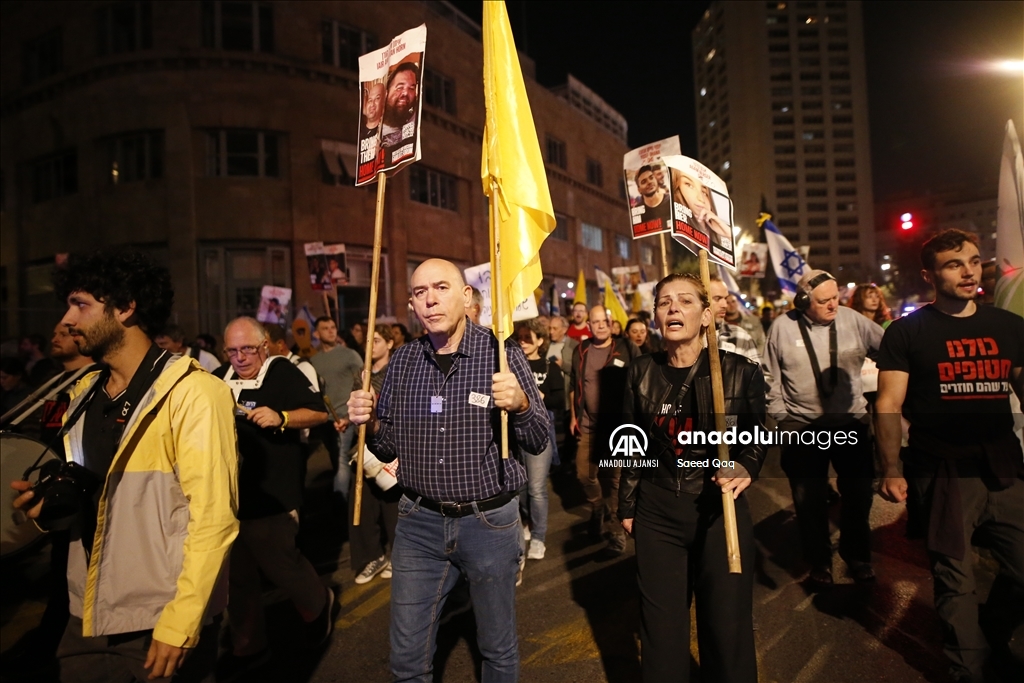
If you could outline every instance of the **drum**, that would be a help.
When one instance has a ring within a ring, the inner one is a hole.
[[[0,559],[5,559],[32,548],[43,536],[35,524],[27,520],[17,523],[22,516],[16,515],[13,506],[13,501],[19,494],[9,486],[11,482],[22,478],[26,469],[30,468],[39,458],[39,464],[57,458],[42,442],[17,434],[4,432],[0,436]]]

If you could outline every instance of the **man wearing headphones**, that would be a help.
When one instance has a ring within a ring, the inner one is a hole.
[[[798,283],[794,304],[797,309],[775,319],[768,333],[766,361],[771,377],[767,411],[777,420],[779,442],[782,447],[782,466],[790,481],[804,558],[810,568],[810,580],[824,587],[833,583],[827,495],[829,488],[828,472],[830,460],[837,473],[841,504],[839,552],[851,576],[860,583],[875,580],[871,564],[869,515],[872,502],[873,450],[868,427],[867,407],[861,385],[861,370],[865,357],[877,353],[884,332],[880,326],[850,308],[839,306],[838,287],[834,277],[823,270],[809,270]]]

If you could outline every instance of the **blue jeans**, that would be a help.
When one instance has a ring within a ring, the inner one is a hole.
[[[337,434],[339,451],[338,467],[334,480],[333,488],[334,492],[339,493],[347,500],[353,473],[349,453],[356,441],[358,430],[355,424],[350,424],[346,430]]]
[[[528,477],[528,482],[525,493],[521,493],[520,506],[524,520],[528,519],[531,524],[531,538],[541,542],[545,542],[549,506],[547,480],[551,465],[554,452],[553,440],[549,442],[541,454],[533,454],[523,450],[523,457]]]
[[[399,516],[392,555],[393,576],[391,585],[390,666],[395,681],[414,681],[426,683],[431,681],[439,616],[448,596],[461,574],[466,574],[477,624],[478,645],[483,658],[482,683],[495,683],[519,680],[519,661],[515,611],[515,582],[521,554],[518,501],[514,499],[500,508],[460,518],[446,517],[421,507],[404,494],[399,502]]]

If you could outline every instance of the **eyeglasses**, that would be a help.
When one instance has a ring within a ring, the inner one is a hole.
[[[238,348],[225,348],[224,351],[228,358],[234,358],[241,354],[244,356],[252,356],[257,354],[262,345],[258,346],[253,346],[245,346]]]

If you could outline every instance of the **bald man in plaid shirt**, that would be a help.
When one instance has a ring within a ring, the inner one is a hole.
[[[391,668],[395,681],[430,681],[440,611],[461,573],[468,578],[478,629],[478,642],[483,659],[482,679],[485,683],[518,680],[519,664],[514,601],[516,576],[522,553],[517,491],[527,483],[526,471],[518,459],[520,446],[530,452],[541,452],[548,441],[548,416],[527,362],[517,343],[506,343],[509,373],[498,372],[498,342],[489,330],[469,321],[464,313],[473,297],[458,268],[447,260],[431,259],[418,266],[411,279],[412,305],[428,335],[402,346],[394,355],[380,397],[354,390],[348,404],[351,422],[368,425],[368,445],[381,462],[399,459],[398,480],[404,489],[392,555]],[[502,459],[500,448],[500,408],[508,411],[510,458]]]

